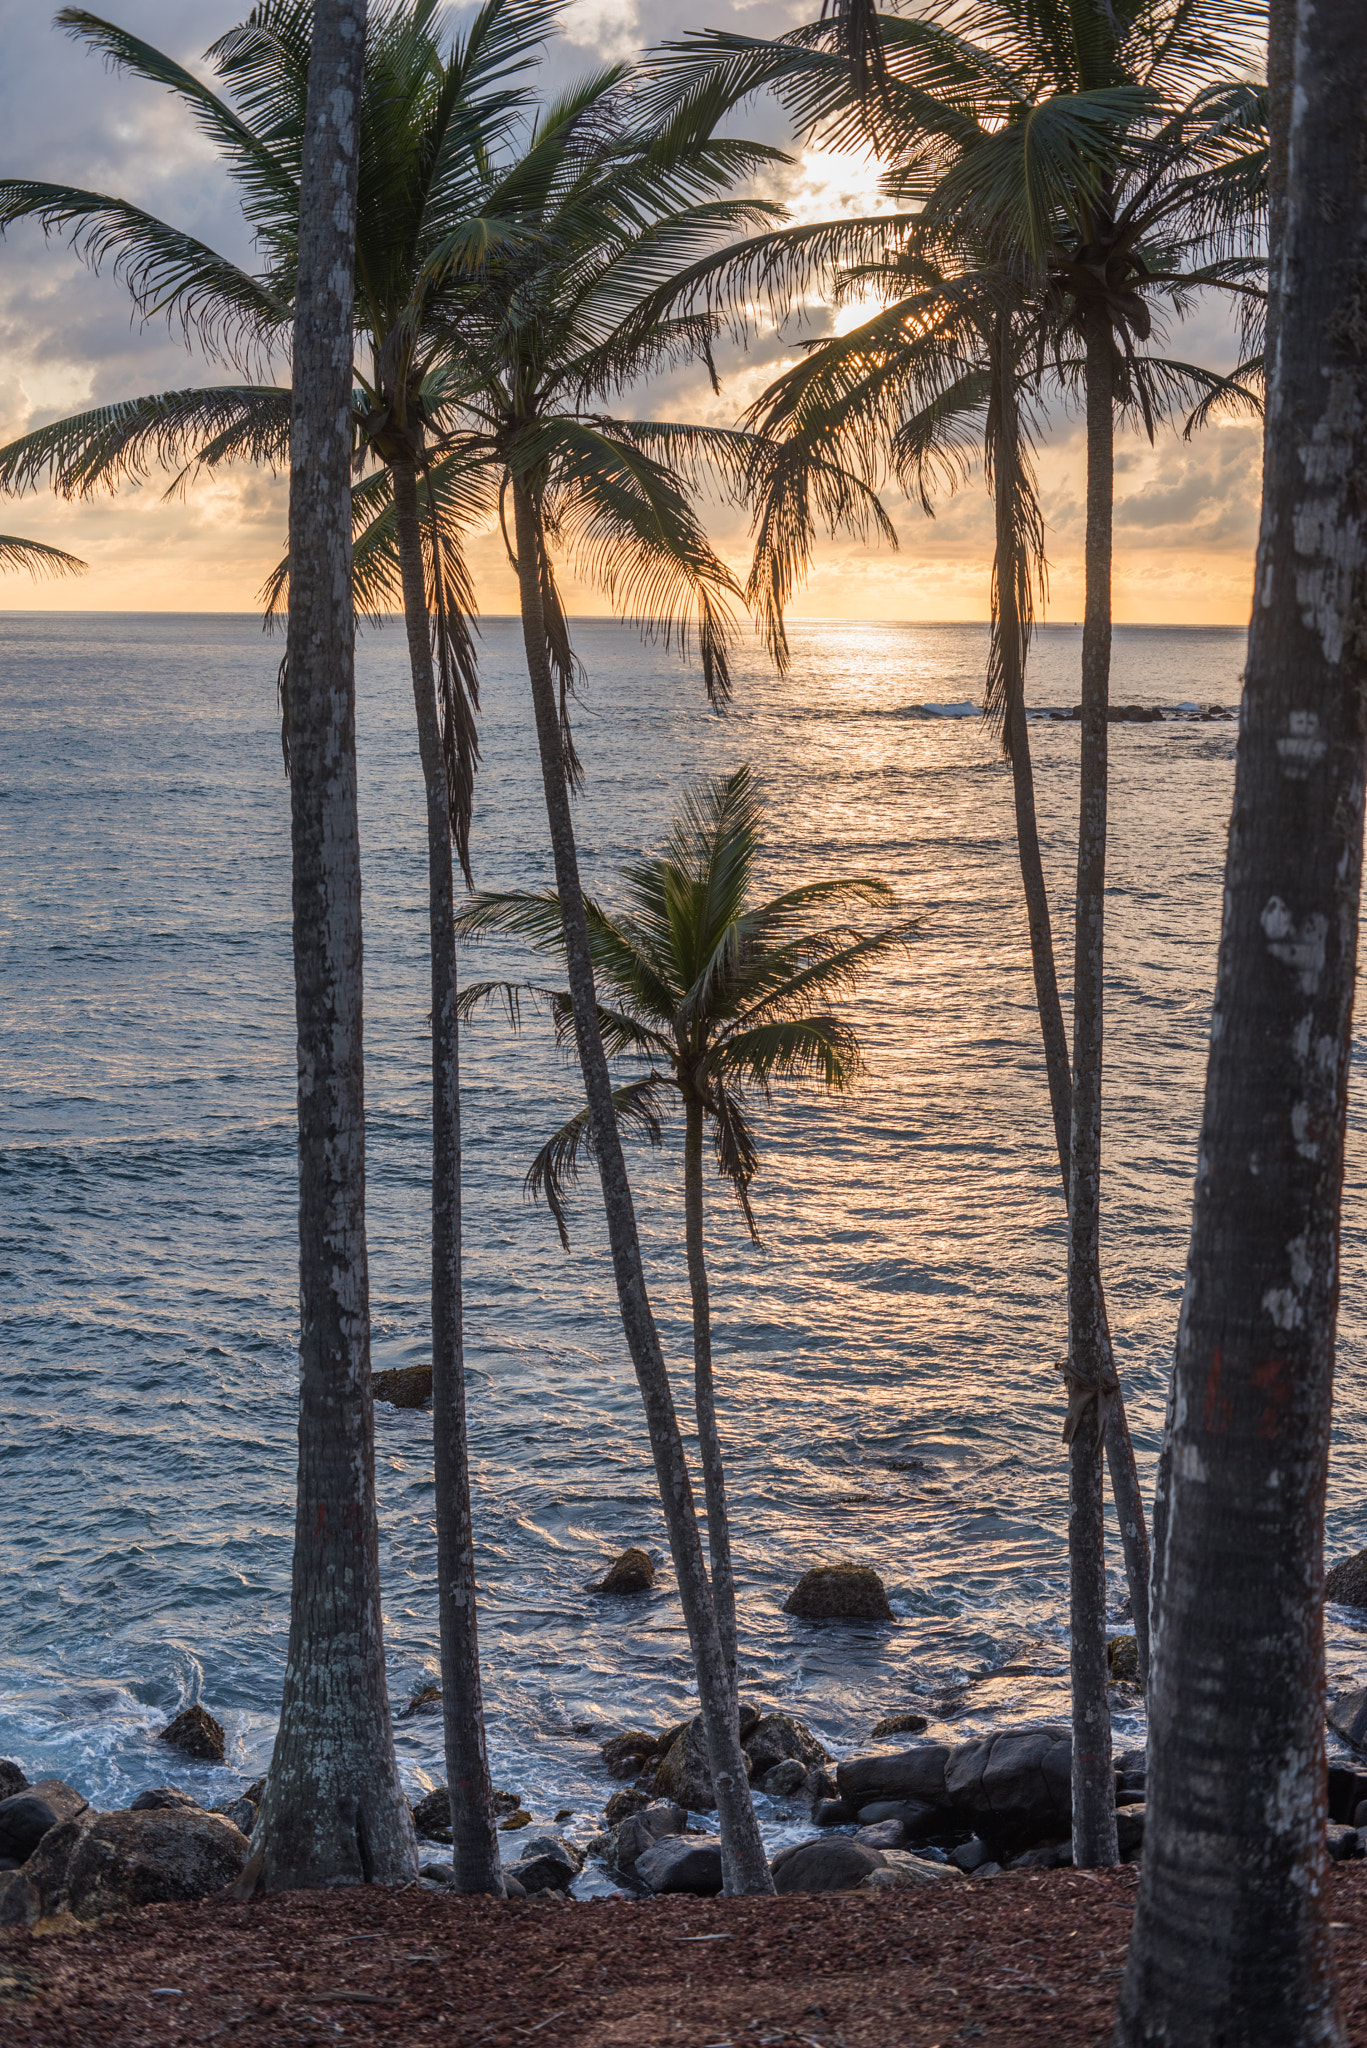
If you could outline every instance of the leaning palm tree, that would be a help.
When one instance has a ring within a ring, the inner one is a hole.
[[[478,516],[449,474],[439,492],[431,480],[425,381],[482,251],[501,231],[491,161],[527,105],[526,81],[554,14],[554,0],[487,0],[461,35],[442,38],[437,0],[386,0],[366,24],[349,434],[354,462],[371,471],[355,488],[352,517],[363,525],[383,498],[390,512],[382,543],[357,552],[353,582],[359,606],[374,618],[397,604],[405,618],[426,809],[432,997],[432,1343],[440,1632],[454,1864],[461,1889],[502,1890],[481,1705],[467,1452],[461,1317],[460,1156],[453,848],[470,877],[468,845],[476,748],[476,677],[468,618],[474,602],[459,554],[449,543],[454,515]],[[111,196],[13,178],[0,184],[0,223],[35,217],[49,230],[66,230],[89,262],[111,258],[145,315],[155,306],[248,371],[290,341],[299,265],[299,182],[312,12],[307,0],[266,0],[208,53],[225,97],[129,32],[82,10],[66,9],[58,20],[116,68],[171,91],[221,151],[267,261],[259,277],[242,271],[196,241]],[[254,381],[150,394],[56,422],[0,451],[0,488],[23,491],[49,479],[63,496],[85,496],[169,467],[176,490],[229,461],[283,463],[290,421],[290,388]],[[272,579],[271,610],[284,603],[287,580]]]
[[[766,901],[753,901],[765,813],[754,774],[745,766],[687,792],[662,849],[621,869],[623,908],[583,902],[598,993],[598,1027],[608,1057],[646,1064],[646,1070],[613,1091],[617,1127],[661,1143],[665,1113],[676,1100],[683,1107],[685,1240],[692,1307],[696,1409],[706,1502],[712,1593],[733,1688],[737,1669],[736,1609],[724,1472],[713,1382],[710,1295],[704,1244],[704,1138],[710,1131],[717,1172],[730,1187],[753,1239],[760,1237],[749,1192],[760,1164],[750,1098],[768,1099],[775,1081],[810,1082],[835,1093],[850,1087],[862,1065],[860,1042],[851,1022],[827,1007],[833,997],[851,993],[879,959],[905,942],[912,927],[904,922],[873,932],[807,922],[814,912],[891,900],[889,885],[871,876],[811,882]],[[478,894],[458,920],[462,937],[507,933],[558,959],[565,959],[564,923],[557,891]],[[568,1250],[567,1194],[595,1140],[586,1107],[570,1118],[539,1152],[528,1174],[528,1189],[545,1198]],[[515,1023],[527,994],[548,1003],[560,1043],[575,1043],[575,1007],[569,992],[494,981],[466,987],[461,1012],[502,996]]]

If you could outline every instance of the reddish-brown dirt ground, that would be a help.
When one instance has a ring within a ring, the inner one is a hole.
[[[732,1901],[600,1901],[570,1905],[459,1899],[417,1890],[282,1894],[255,1902],[153,1907],[76,1933],[0,1936],[0,2039],[7,2048],[94,2048],[218,2042],[246,2048],[435,2043],[460,2048],[714,2048],[953,2048],[978,2040],[998,2048],[1105,2048],[1134,1905],[1135,1870],[1103,1874],[1021,1873],[927,1891]],[[1367,2048],[1367,1864],[1333,1870],[1331,1904],[1349,2042]]]

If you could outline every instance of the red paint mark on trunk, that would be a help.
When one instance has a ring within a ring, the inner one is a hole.
[[[326,1510],[325,1503],[320,1502],[317,1509],[316,1527],[320,1532],[325,1528],[326,1520]]]
[[[1252,1376],[1253,1385],[1267,1397],[1258,1425],[1259,1436],[1267,1440],[1274,1440],[1281,1432],[1289,1410],[1291,1395],[1291,1376],[1287,1362],[1279,1360],[1269,1360],[1254,1368]]]
[[[1233,1407],[1229,1397],[1221,1395],[1220,1386],[1222,1367],[1222,1347],[1217,1346],[1214,1350],[1206,1385],[1203,1414],[1203,1425],[1206,1431],[1212,1433],[1227,1433],[1232,1419]]]

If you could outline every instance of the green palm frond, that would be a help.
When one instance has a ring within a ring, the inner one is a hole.
[[[0,535],[0,572],[25,571],[35,577],[84,574],[89,565],[79,558],[53,546],[11,535]]]
[[[111,403],[45,426],[0,449],[0,490],[20,495],[47,482],[64,498],[86,497],[103,488],[113,492],[127,481],[142,481],[157,469],[179,470],[183,477],[196,467],[242,457],[278,469],[288,461],[290,390],[272,386],[226,386],[172,391]]]
[[[587,1105],[542,1146],[526,1176],[525,1187],[530,1198],[544,1198],[555,1221],[564,1250],[570,1250],[567,1204],[570,1186],[578,1181],[585,1158],[592,1158],[594,1150]],[[611,1099],[616,1127],[627,1136],[643,1137],[657,1149],[663,1144],[663,1102],[676,1086],[670,1076],[653,1073],[614,1090]]]

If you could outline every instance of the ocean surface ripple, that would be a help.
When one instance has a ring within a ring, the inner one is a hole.
[[[279,652],[246,616],[0,616],[0,927],[4,997],[0,1179],[0,1752],[112,1805],[169,1775],[155,1730],[199,1697],[228,1727],[230,1773],[175,1762],[174,1780],[220,1798],[268,1763],[286,1642],[295,1445],[296,1264],[288,818],[274,689]],[[622,626],[585,621],[576,635],[588,676],[575,724],[588,781],[576,813],[586,877],[610,893],[615,866],[660,838],[683,784],[751,760],[771,806],[764,886],[853,871],[885,875],[920,922],[915,942],[859,999],[868,1073],[854,1097],[831,1103],[785,1089],[763,1113],[757,1247],[717,1182],[707,1224],[747,1695],[796,1710],[838,1752],[861,1743],[879,1714],[918,1706],[954,1738],[1002,1719],[1067,1712],[1063,1218],[1016,867],[1008,770],[972,711],[981,691],[985,628],[828,624],[795,628],[793,672],[781,681],[747,649],[729,716],[707,711],[698,675]],[[569,1256],[521,1184],[534,1150],[575,1105],[576,1079],[532,1017],[519,1035],[492,1013],[464,1039],[466,1315],[486,1691],[495,1775],[543,1814],[574,1806],[585,1830],[607,1794],[596,1745],[616,1727],[681,1718],[691,1697],[687,1647],[592,1182],[578,1191]],[[1104,1253],[1112,1322],[1145,1487],[1150,1487],[1183,1276],[1236,730],[1198,712],[1238,704],[1242,631],[1120,628],[1112,698],[1186,714],[1111,728]],[[373,1362],[378,1370],[427,1356],[427,963],[422,798],[401,632],[367,632],[359,652]],[[391,1687],[396,1706],[437,1672],[430,1418],[379,1407],[376,1450]],[[479,886],[542,886],[551,873],[516,626],[485,620],[483,745],[473,849]],[[1361,1108],[1350,1147],[1328,1554],[1366,1543]],[[686,1417],[689,1349],[678,1134],[662,1154],[630,1153],[652,1293]],[[1078,725],[1040,715],[1031,727],[1062,978],[1068,976]],[[811,1626],[780,1612],[803,1568],[845,1554],[878,1566],[897,1614],[892,1626]],[[1039,635],[1030,688],[1040,710],[1075,702],[1080,634],[1060,626]],[[616,1605],[583,1592],[606,1558],[634,1540],[663,1563],[659,1591]],[[436,1717],[400,1723],[402,1767],[414,1793],[444,1777]],[[1331,1614],[1330,1672],[1362,1682],[1362,1631]],[[527,959],[501,944],[471,954],[470,975],[525,974]],[[1124,1585],[1116,1540],[1108,1564],[1118,1628]]]

